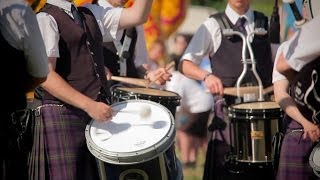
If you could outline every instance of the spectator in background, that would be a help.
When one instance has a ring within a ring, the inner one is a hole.
[[[148,58],[149,56],[147,68],[150,70],[152,70],[156,69],[160,67],[164,67],[166,63],[167,53],[167,51],[166,46],[164,41],[159,39],[159,40],[154,41],[150,48],[149,47],[148,54]]]
[[[169,59],[170,61],[174,61],[176,66],[175,68],[177,71],[179,63],[182,56],[186,48],[192,37],[192,35],[181,33],[177,33],[174,37],[173,52],[170,54]]]
[[[165,68],[167,61],[167,52],[166,45],[164,41],[159,39],[159,40],[154,41],[148,51],[148,62],[146,67],[148,70],[149,71],[153,71],[160,68]],[[152,88],[161,89],[163,88],[165,84],[161,84],[161,85],[153,83],[149,86]]]
[[[1,72],[1,81],[2,85],[1,95],[8,97],[3,99],[4,106],[1,109],[0,139],[3,144],[1,148],[0,161],[1,170],[0,171],[0,179],[6,180],[15,179],[24,180],[22,179],[27,179],[27,158],[28,152],[23,152],[17,151],[18,147],[9,146],[8,142],[10,138],[14,138],[9,130],[9,123],[12,122],[12,114],[18,110],[24,110],[27,106],[26,93],[33,90],[37,86],[45,80],[48,73],[48,61],[42,37],[39,28],[35,13],[33,11],[24,0],[0,0],[0,51],[2,56],[7,58],[2,60],[2,67],[11,69],[9,74],[3,70]]]
[[[165,89],[171,91],[178,93],[181,97],[180,106],[177,107],[175,117],[177,132],[177,147],[180,151],[180,158],[184,168],[194,168],[196,164],[200,148],[203,147],[206,152],[207,136],[207,127],[209,116],[213,107],[213,97],[211,93],[206,92],[206,88],[203,83],[186,77],[177,70],[180,59],[189,41],[189,36],[182,34],[177,34],[174,43],[174,52],[170,56],[176,64],[175,71],[173,72],[171,81],[166,83]],[[210,72],[211,70],[209,58],[202,61],[200,67]]]

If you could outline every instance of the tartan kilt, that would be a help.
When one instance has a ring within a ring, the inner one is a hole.
[[[92,154],[89,151],[86,144],[85,133],[86,124],[91,120],[85,112],[68,107],[64,105],[52,104],[43,104],[40,109],[40,113],[37,117],[34,139],[34,143],[32,149],[28,162],[29,168],[28,175],[30,180],[44,180],[48,179],[53,180],[84,180],[99,179],[99,177],[96,160]]]
[[[314,175],[313,170],[309,163],[309,156],[313,149],[314,145],[310,139],[303,139],[303,132],[291,132],[286,134],[283,140],[281,150],[278,170],[277,175],[277,180],[313,180],[320,179]]]

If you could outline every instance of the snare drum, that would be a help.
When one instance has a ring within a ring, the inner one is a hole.
[[[231,119],[231,125],[233,136],[233,140],[232,144],[234,147],[234,152],[236,157],[236,161],[240,162],[249,163],[265,163],[269,164],[273,162],[274,155],[274,151],[272,145],[272,141],[273,137],[280,129],[280,119],[283,115],[282,111],[279,105],[275,102],[269,101],[271,102],[265,101],[267,102],[252,102],[240,104],[236,104],[229,107],[229,116]]]
[[[319,177],[320,177],[320,143],[318,143],[313,149],[309,157],[309,163],[312,168],[315,175]]]
[[[150,88],[137,88],[119,87],[115,87],[112,92],[113,98],[112,102],[119,102],[121,101],[135,99],[135,100],[140,99],[148,100],[159,103],[169,109],[173,115],[175,115],[176,109],[176,107],[180,105],[180,101],[181,97],[176,93],[169,91]]]
[[[174,119],[171,113],[164,107],[154,102],[143,100],[130,100],[115,103],[111,105],[115,113],[110,121],[104,123],[100,123],[93,120],[87,125],[85,134],[89,151],[99,160],[101,179],[124,180],[130,179],[141,180],[149,180],[176,179],[179,173],[178,168],[179,164],[175,158],[175,153],[172,145],[174,141],[175,135]],[[146,116],[141,116],[141,113],[147,107],[151,112]]]

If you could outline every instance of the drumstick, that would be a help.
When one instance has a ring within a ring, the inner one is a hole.
[[[149,80],[136,78],[123,77],[119,76],[111,76],[111,80],[117,81],[125,83],[139,86],[144,87],[148,86],[149,82]]]
[[[239,87],[240,92],[240,96],[243,96],[243,94],[248,94],[255,93],[259,92],[259,86],[248,86],[244,87]],[[235,87],[227,87],[225,88],[224,89],[224,94],[228,95],[237,96],[237,88]],[[263,95],[271,93],[273,90],[273,86],[271,86],[267,87],[268,88],[263,89]]]
[[[161,72],[162,73],[158,74],[154,80],[149,82],[149,84],[145,87],[147,88],[151,85],[155,83],[162,75],[163,77],[163,73]],[[175,62],[173,61],[171,62],[170,63],[166,65],[165,70],[168,71],[175,66]]]
[[[240,92],[240,96],[243,96],[243,94],[248,94],[255,93],[259,92],[259,87],[257,86],[248,86],[246,87],[239,87]],[[237,96],[237,88],[235,87],[228,87],[224,88],[224,89],[223,93],[227,95]]]

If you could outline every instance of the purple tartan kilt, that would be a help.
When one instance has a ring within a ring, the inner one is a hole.
[[[313,180],[320,179],[315,176],[311,167],[309,163],[309,157],[311,152],[313,148],[313,143],[308,139],[303,139],[303,132],[293,132],[285,135],[282,144],[280,156],[279,166],[277,176],[277,180]]]
[[[69,108],[63,105],[48,105],[41,108],[41,114],[38,118],[36,129],[35,140],[30,160],[30,166],[29,173],[30,179],[37,179],[41,180],[45,179],[56,180],[83,180],[99,179],[96,161],[93,155],[87,150],[85,135],[85,128],[90,119],[84,112]]]

